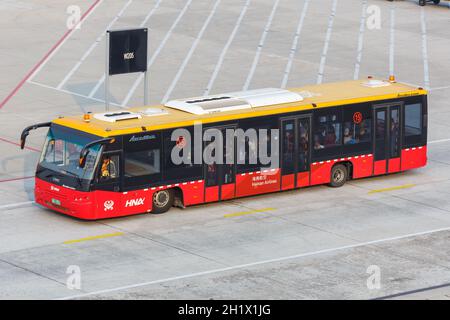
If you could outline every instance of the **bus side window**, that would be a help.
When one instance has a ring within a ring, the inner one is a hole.
[[[117,155],[109,156],[111,155],[104,155],[101,161],[100,176],[100,180],[103,181],[113,179],[115,179],[119,177],[119,156]]]
[[[414,104],[406,104],[404,108],[405,108],[404,125],[404,145],[413,145],[421,142],[423,130],[422,107],[422,103],[416,103]]]

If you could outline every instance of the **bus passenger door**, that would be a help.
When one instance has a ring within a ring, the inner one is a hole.
[[[228,127],[219,129],[222,135],[223,141],[221,163],[216,163],[216,162],[204,165],[205,169],[205,202],[212,202],[214,201],[231,199],[235,197],[236,180],[236,158],[235,137],[231,142],[232,148],[227,148],[226,133],[226,129],[235,129],[235,126]],[[205,148],[215,141],[208,142],[204,143]],[[232,160],[232,163],[227,163],[227,158]],[[215,154],[218,150],[214,150],[213,157]]]
[[[400,171],[400,150],[401,132],[400,103],[391,105],[375,106],[374,109],[375,132],[374,137],[374,175],[379,175],[388,173],[392,173]]]
[[[281,173],[282,177],[281,182],[281,186],[282,190],[286,190],[295,188],[308,186],[310,183],[310,154],[311,120],[311,116],[298,116],[300,117],[287,118],[281,120]]]

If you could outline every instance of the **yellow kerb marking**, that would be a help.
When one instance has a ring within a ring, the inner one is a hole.
[[[124,234],[123,232],[118,232],[114,233],[106,234],[94,236],[78,239],[65,241],[64,244],[70,244],[87,241],[95,240],[100,239],[113,237],[120,236]]]
[[[404,185],[387,188],[372,190],[369,192],[367,193],[370,194],[385,192],[397,190],[410,188],[416,186],[415,184],[406,184]]]
[[[247,215],[251,214],[264,212],[276,210],[273,208],[264,208],[262,209],[258,209],[247,211],[240,212],[229,214],[224,215],[225,218],[241,216]]]

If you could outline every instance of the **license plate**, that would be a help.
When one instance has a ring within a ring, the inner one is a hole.
[[[59,206],[61,205],[61,201],[57,199],[53,199],[51,200],[52,204]]]

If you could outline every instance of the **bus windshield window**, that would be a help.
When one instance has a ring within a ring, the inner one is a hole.
[[[79,159],[80,153],[84,145],[91,141],[83,137],[73,134],[69,134],[58,128],[51,127],[47,136],[40,162],[41,166],[63,174],[76,175],[78,178],[92,180],[98,157],[100,146],[98,145],[90,148],[84,168],[79,168]]]

